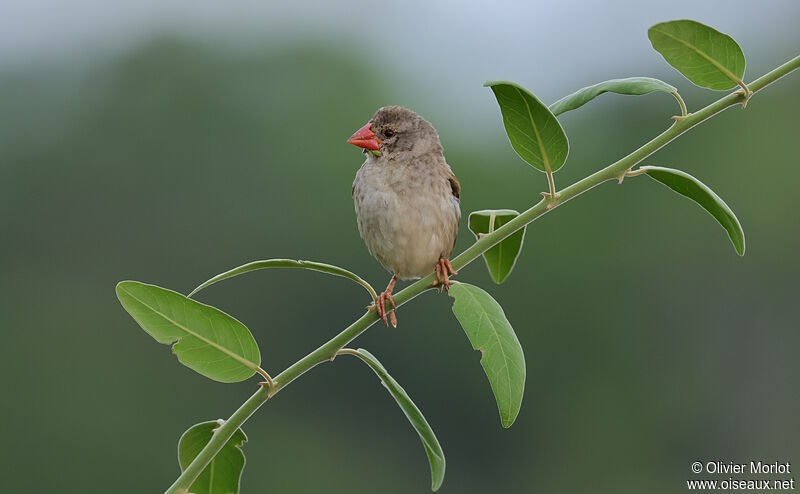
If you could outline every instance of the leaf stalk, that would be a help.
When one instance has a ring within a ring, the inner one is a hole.
[[[256,372],[260,374],[264,378],[266,383],[269,388],[272,388],[274,385],[274,381],[267,371],[266,371],[262,368],[260,366],[256,368]]]
[[[687,115],[687,108],[685,103],[683,99],[677,91],[670,93],[674,96],[678,103],[680,107],[681,111],[681,117],[686,117]]]
[[[545,161],[547,180],[548,178],[549,194],[549,198],[554,202],[556,201],[557,197],[556,187],[555,186],[553,173],[548,163]]]

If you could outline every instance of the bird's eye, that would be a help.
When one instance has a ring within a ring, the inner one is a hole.
[[[394,135],[394,131],[391,129],[385,129],[383,132],[384,137],[388,139],[389,138],[390,138]]]

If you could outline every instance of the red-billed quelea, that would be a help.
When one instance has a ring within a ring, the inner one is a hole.
[[[460,184],[444,157],[442,148],[437,132],[429,122],[411,110],[398,106],[388,106],[379,109],[368,122],[351,136],[348,142],[364,149],[366,160],[357,172],[352,190],[359,231],[370,253],[388,270],[394,274],[388,285],[375,302],[378,314],[388,327],[386,301],[395,307],[392,292],[398,279],[416,279],[435,271],[438,284],[449,290],[449,276],[456,274],[449,260],[457,236],[460,217]],[[398,324],[393,310],[387,313],[394,328]]]

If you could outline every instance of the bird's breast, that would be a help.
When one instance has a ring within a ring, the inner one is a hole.
[[[449,257],[456,238],[460,213],[458,200],[454,197],[446,179],[437,180],[429,174],[419,176],[395,174],[382,170],[370,169],[366,164],[359,170],[354,183],[353,194],[359,231],[370,252],[382,265],[402,278],[416,278],[429,274],[440,257]]]

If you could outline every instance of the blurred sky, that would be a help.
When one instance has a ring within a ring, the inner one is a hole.
[[[677,0],[668,2],[590,1],[527,2],[501,1],[486,2],[442,1],[323,1],[267,2],[251,0],[238,2],[141,0],[136,2],[29,0],[5,0],[0,17],[0,67],[44,59],[66,59],[73,64],[82,57],[88,62],[99,53],[114,53],[159,34],[182,35],[224,45],[255,45],[259,51],[299,41],[349,44],[353,57],[377,63],[408,86],[406,105],[425,104],[447,110],[452,118],[494,122],[480,117],[495,111],[493,99],[483,97],[481,84],[488,78],[518,80],[546,101],[554,101],[573,88],[562,84],[584,80],[586,85],[608,78],[667,73],[675,81],[676,76],[650,47],[644,26],[672,18],[693,18],[734,35],[747,54],[771,52],[775,60],[749,60],[749,77],[793,56],[797,43],[778,42],[763,32],[792,33],[800,12],[800,2],[789,0],[766,1],[755,4],[742,2]],[[412,101],[427,94],[431,95],[429,101]]]

